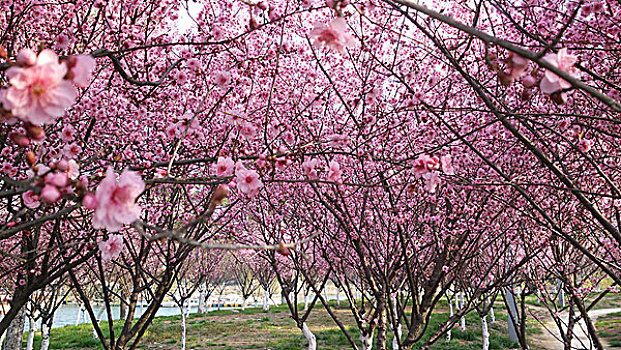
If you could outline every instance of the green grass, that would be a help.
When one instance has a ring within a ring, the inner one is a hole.
[[[211,312],[207,314],[191,314],[187,321],[187,349],[260,349],[286,350],[306,349],[307,341],[291,320],[286,306],[271,307],[270,312],[265,312],[260,308],[249,308],[245,310],[224,310]],[[179,348],[181,327],[180,316],[156,317],[143,339],[139,348],[144,349],[156,349],[170,350]],[[342,350],[351,348],[350,343],[321,306],[316,306],[307,322],[317,339],[318,348],[329,350]],[[80,325],[54,329],[51,333],[51,349],[102,349],[98,339],[92,338],[92,325]],[[456,326],[452,332],[452,341],[446,344],[444,336],[431,346],[431,349],[443,350],[462,349],[481,349],[481,330],[479,316],[473,312],[467,315],[467,331],[462,331]],[[490,335],[490,349],[505,349],[517,346],[506,338],[506,315],[498,308],[496,313],[497,323],[489,323]],[[354,323],[346,304],[342,302],[340,306],[334,310],[347,327],[349,334],[360,347],[358,328],[351,327]],[[423,344],[442,322],[449,318],[446,309],[440,308],[440,312],[432,314],[426,333],[417,345]],[[108,324],[102,321],[101,326],[106,337],[108,336]],[[40,335],[35,336],[35,349],[39,349]],[[115,322],[116,333],[122,326],[121,322]],[[388,330],[388,342],[392,343],[392,332]]]
[[[621,312],[604,315],[599,317],[596,322],[596,328],[600,337],[609,344],[611,348],[621,348]]]

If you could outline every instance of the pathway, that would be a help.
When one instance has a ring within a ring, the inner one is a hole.
[[[545,349],[555,350],[563,348],[563,345],[558,328],[552,319],[544,322],[545,329],[543,329],[543,333],[536,343]],[[594,348],[589,339],[586,325],[582,319],[574,327],[574,335],[572,341],[572,349],[577,350],[592,350]],[[621,312],[621,308],[609,308],[607,309],[599,309],[589,311],[589,316],[594,324],[598,317],[612,313]],[[568,313],[561,314],[565,324],[567,323]],[[607,344],[603,343],[605,349]]]

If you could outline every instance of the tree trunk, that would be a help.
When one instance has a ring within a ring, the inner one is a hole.
[[[181,350],[185,350],[186,344],[186,311],[182,303],[179,307],[180,308],[181,316]]]
[[[336,302],[337,306],[340,306],[340,295],[341,289],[339,288],[337,288],[336,295]]]
[[[493,299],[492,301],[490,297],[490,320],[491,323],[495,323],[496,321],[494,309],[494,301]]]
[[[482,337],[482,350],[489,350],[489,344],[490,346],[489,340],[490,336],[488,328],[487,319],[487,315],[481,317]]]
[[[310,330],[304,322],[302,325],[302,331],[309,344],[308,346],[308,350],[315,350],[317,349],[316,338],[315,336]]]
[[[466,331],[466,320],[465,313],[461,318],[461,329],[462,331]],[[464,298],[464,294],[463,290],[460,294],[460,298],[461,300],[460,305],[460,309],[464,309],[465,305]]]
[[[76,326],[79,325],[80,320],[81,316],[82,311],[83,312],[82,308],[82,304],[79,304],[78,308],[77,309],[77,313],[75,323],[74,325]]]
[[[376,342],[378,350],[386,350],[387,338],[387,315],[385,307],[383,302],[379,306],[381,309],[378,321],[377,332],[377,337]]]
[[[304,296],[304,311],[307,311],[308,309],[308,291],[305,291]]]
[[[99,311],[96,316],[96,322],[99,323],[103,314],[105,310],[105,305],[106,304],[102,305]],[[93,328],[92,335],[94,339],[98,339],[98,337],[94,326]]]
[[[393,329],[393,336],[394,334],[392,345],[392,349],[394,350],[398,350],[400,349],[399,345],[402,335],[402,326],[400,322],[400,318],[397,309],[397,300],[396,295],[393,295],[392,297],[393,313],[395,321],[394,323],[396,324],[396,329]]]
[[[362,344],[362,350],[372,350],[373,338],[373,333],[367,334],[366,332],[362,332],[361,330],[360,340]]]
[[[453,325],[451,323],[446,334],[446,341],[447,343],[451,341],[451,335],[452,337],[451,330]],[[449,307],[449,316],[452,317],[453,317],[454,313],[452,300],[451,302],[450,298],[448,301]],[[448,295],[447,298],[448,300]]]
[[[33,314],[29,314],[29,329],[27,341],[27,350],[33,350],[34,341],[34,337],[36,329],[36,321]]]
[[[18,312],[15,318],[11,322],[9,326],[6,331],[7,334],[3,348],[9,350],[20,349],[22,344],[24,327],[25,321],[25,307],[23,306]]]
[[[200,314],[204,314],[205,312],[205,293],[202,291],[200,291],[199,298],[198,308],[197,312]]]
[[[120,304],[119,308],[120,310],[120,319],[123,320],[126,318],[127,314],[127,305],[124,296],[125,296],[124,293],[121,293]]]
[[[263,311],[269,311],[269,300],[268,295],[265,289],[263,289]]]
[[[49,349],[50,341],[50,329],[52,328],[54,315],[52,315],[54,314],[50,315],[49,319],[42,318],[41,323],[41,331],[42,335],[41,346],[41,350],[47,350]]]

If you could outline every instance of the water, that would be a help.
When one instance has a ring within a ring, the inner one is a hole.
[[[53,328],[57,328],[76,324],[76,320],[79,310],[79,305],[75,304],[63,304],[56,312],[54,318]],[[180,311],[178,307],[160,307],[155,316],[168,316],[179,315]],[[111,306],[111,308],[113,319],[119,319],[120,311],[120,307],[118,306]],[[91,323],[88,313],[85,315],[81,313],[78,324]],[[142,311],[139,305],[136,309],[136,317],[142,316]],[[105,311],[101,316],[101,321],[108,321],[107,314]],[[101,307],[101,305],[97,305],[93,310],[96,315],[98,314]],[[190,308],[190,313],[196,313],[198,308],[194,306]],[[143,309],[146,310],[146,305]]]

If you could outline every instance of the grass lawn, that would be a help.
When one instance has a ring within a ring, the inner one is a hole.
[[[621,312],[619,313],[613,313],[601,316],[597,319],[596,324],[596,328],[600,337],[608,342],[610,348],[617,348],[621,349]]]
[[[307,343],[301,332],[290,318],[286,307],[272,307],[269,312],[264,312],[259,308],[251,308],[244,311],[216,311],[205,314],[192,314],[187,321],[187,349],[212,349],[224,350],[245,349],[304,350]],[[179,348],[180,340],[180,331],[179,316],[157,317],[140,344],[140,349],[157,349],[170,350]],[[307,323],[317,338],[318,349],[338,350],[351,348],[347,340],[323,308],[317,307],[312,313]],[[50,349],[101,349],[98,339],[92,339],[92,328],[90,324],[70,326],[51,330]],[[478,317],[474,312],[467,315],[467,330],[463,332],[457,326],[452,333],[452,341],[447,344],[444,339],[433,345],[431,349],[444,350],[464,350],[481,348],[481,329]],[[505,315],[497,309],[497,323],[489,324],[490,332],[490,349],[505,349],[518,348],[517,344],[510,342],[506,336],[507,324]],[[448,315],[445,309],[441,309],[432,315],[430,323],[423,340],[427,338]],[[354,326],[350,311],[343,304],[334,310],[345,324]],[[358,343],[358,333],[355,327],[349,327],[350,334]],[[35,349],[39,349],[40,335],[35,335]],[[102,321],[102,328],[107,337],[107,324]],[[389,342],[392,342],[392,334],[389,330]]]

